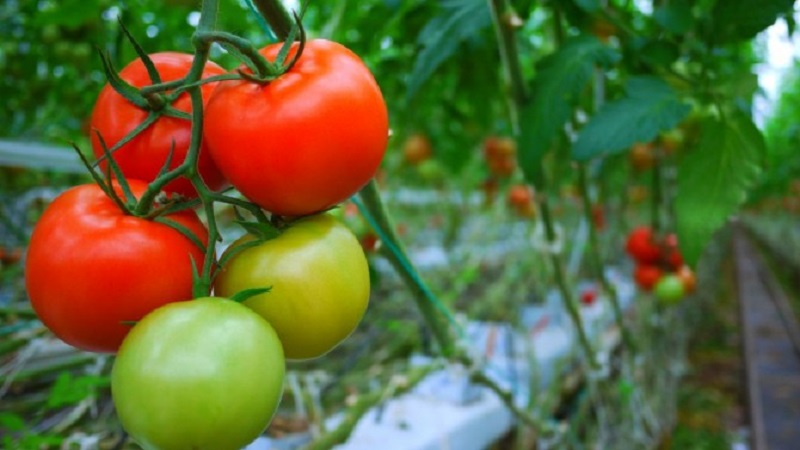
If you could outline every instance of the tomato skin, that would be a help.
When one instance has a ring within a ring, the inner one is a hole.
[[[654,238],[651,228],[646,226],[639,226],[630,232],[626,245],[626,252],[639,263],[644,264],[654,264],[658,262],[661,257],[661,250]]]
[[[206,107],[204,133],[211,154],[221,171],[244,196],[272,213],[288,216],[302,216],[327,209],[351,197],[375,175],[388,144],[388,113],[381,91],[369,70],[357,56],[340,44],[320,39],[308,40],[302,55],[290,71],[263,86],[244,80],[224,81],[215,89]],[[259,51],[271,61],[275,59],[281,45],[276,43]],[[290,57],[298,49],[296,42],[292,47]]]
[[[346,226],[326,213],[301,219],[293,224],[278,237],[246,249],[235,255],[223,266],[216,279],[215,292],[219,295],[229,297],[245,289],[272,287],[270,291],[250,298],[243,303],[262,315],[276,330],[284,346],[284,353],[288,359],[311,359],[325,354],[351,334],[359,323],[368,305],[370,287],[369,270],[364,252],[358,240]]]
[[[281,344],[269,323],[245,307],[229,299],[207,297],[164,306],[145,316],[133,329],[123,343],[112,369],[111,382],[112,396],[120,419],[127,432],[146,449],[171,450],[189,449],[234,450],[242,448],[259,436],[269,423],[281,399],[285,367]]]
[[[191,121],[163,116],[153,124],[113,153],[115,160],[126,177],[148,181],[153,181],[166,161],[174,141],[174,148],[170,168],[175,168],[183,162],[189,149],[191,138]],[[126,100],[107,83],[99,95],[91,115],[91,137],[93,152],[97,158],[103,155],[103,149],[95,130],[100,133],[109,149],[145,120],[149,113]],[[149,54],[164,82],[180,79],[188,73],[194,55],[171,52]],[[205,146],[201,144],[198,166],[200,175],[211,190],[218,190],[226,185],[226,181],[214,164]],[[136,59],[120,71],[121,78],[137,88],[153,84],[141,59]],[[188,179],[182,177],[167,184],[164,190],[192,198],[198,195]],[[183,93],[171,105],[182,112],[191,113],[191,101],[188,94]],[[208,62],[203,71],[203,78],[226,73],[224,69],[212,62]],[[217,83],[207,83],[200,88],[205,101]]]
[[[663,273],[662,269],[657,266],[644,264],[638,264],[634,271],[634,279],[639,288],[647,292],[651,291],[656,284],[662,277]]]
[[[57,336],[68,344],[86,350],[100,352],[115,352],[130,328],[121,322],[139,320],[148,312],[163,304],[192,298],[192,257],[201,269],[205,254],[182,234],[166,225],[123,214],[116,204],[96,185],[88,184],[69,189],[54,200],[47,208],[34,229],[28,250],[25,271],[27,292],[34,310],[45,325]],[[207,242],[207,232],[193,211],[184,211],[167,217],[189,229],[203,242]],[[146,183],[129,179],[133,195],[140,196],[146,188]]]

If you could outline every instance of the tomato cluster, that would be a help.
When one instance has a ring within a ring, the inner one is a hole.
[[[506,178],[511,176],[514,172],[516,168],[516,159],[517,147],[516,143],[513,139],[508,137],[490,136],[483,142],[483,154],[489,169],[490,174],[494,177],[501,178]]]
[[[247,66],[201,84],[203,124],[189,120],[193,105],[186,92],[145,93],[141,88],[182,79],[192,70],[193,55],[163,52],[150,55],[148,64],[138,58],[119,73],[120,82],[107,84],[97,99],[92,117],[92,145],[103,173],[113,180],[69,188],[49,205],[33,231],[26,261],[26,284],[31,303],[43,323],[63,341],[84,350],[117,354],[112,373],[112,393],[123,427],[146,448],[241,448],[260,434],[273,416],[281,396],[286,359],[310,359],[326,354],[355,330],[367,307],[370,291],[369,268],[360,242],[344,224],[324,212],[352,196],[376,174],[388,141],[388,112],[377,84],[363,62],[347,48],[326,40],[309,40],[297,59],[298,43],[290,45],[286,70],[268,81],[255,79]],[[228,183],[246,198],[252,216],[261,223],[245,224],[246,234],[221,255],[215,255],[211,233],[187,200],[198,198],[207,206],[225,196],[222,190]],[[282,44],[273,44],[259,51],[269,62],[276,61]],[[217,64],[206,63],[201,79],[226,74]],[[163,195],[150,196],[153,181],[163,186]]]
[[[694,290],[696,282],[693,271],[685,264],[677,244],[677,237],[670,233],[660,238],[655,235],[650,227],[640,226],[633,229],[628,236],[626,244],[626,251],[636,264],[633,274],[634,279],[638,287],[647,292],[653,292],[657,298],[667,303],[675,303]]]

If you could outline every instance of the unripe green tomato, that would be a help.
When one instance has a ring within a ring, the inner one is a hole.
[[[111,378],[112,396],[121,422],[126,431],[146,450],[238,450],[257,438],[269,424],[282,396],[285,362],[280,341],[270,324],[247,307],[228,299],[208,297],[168,304],[151,312],[135,325],[123,342],[113,366]]]
[[[685,295],[685,288],[683,282],[680,277],[674,274],[669,274],[662,277],[656,284],[654,288],[654,294],[658,300],[665,304],[677,304]]]
[[[359,241],[346,226],[327,214],[318,214],[295,221],[278,236],[242,250],[234,255],[224,264],[215,281],[215,291],[218,295],[231,296],[248,289],[270,288],[269,292],[253,296],[242,303],[266,319],[275,329],[282,343],[286,359],[312,359],[323,355],[331,350],[351,334],[359,324],[368,306],[370,287],[368,262]],[[247,235],[232,245],[231,249],[255,238]]]
[[[422,179],[428,182],[433,183],[439,182],[446,177],[446,173],[444,167],[437,161],[433,159],[427,159],[417,164],[416,168],[419,174]]]

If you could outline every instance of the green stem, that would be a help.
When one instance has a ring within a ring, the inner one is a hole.
[[[513,15],[513,11],[505,0],[489,0],[497,37],[504,72],[512,94],[509,99],[509,106],[515,133],[519,132],[519,109],[527,100],[527,87],[522,72],[517,45],[515,30],[510,19]]]
[[[585,220],[590,224],[589,231],[589,252],[593,269],[604,290],[609,296],[609,301],[612,308],[615,320],[620,331],[625,345],[631,352],[635,352],[635,344],[628,328],[624,322],[624,316],[620,305],[618,293],[614,285],[610,282],[603,269],[603,264],[598,236],[596,228],[592,224],[592,206],[588,186],[588,177],[586,165],[580,162],[578,166],[579,186],[580,194],[582,198]]]
[[[395,230],[381,199],[376,183],[373,179],[358,193],[365,207],[380,228],[382,233],[389,242],[384,248],[393,248],[384,252],[385,255],[394,268],[410,288],[417,306],[434,335],[443,355],[452,356],[455,352],[455,343],[446,319],[436,308],[429,298],[430,290],[410,263],[403,245],[397,236]]]
[[[599,367],[596,358],[595,353],[588,336],[581,318],[578,305],[577,305],[559,254],[555,253],[550,253],[550,260],[556,284],[561,295],[562,301],[575,328],[578,336],[579,343],[591,368],[595,369]],[[540,209],[547,239],[552,244],[557,238],[548,200],[545,198],[540,199]]]
[[[278,38],[283,41],[289,37],[294,21],[290,13],[283,5],[280,0],[253,0],[253,2],[260,13],[266,20]]]
[[[510,20],[501,20],[505,11],[512,11],[506,0],[490,0],[490,3],[501,54],[501,59],[509,81],[514,100],[511,104],[511,113],[514,131],[518,133],[520,128],[518,111],[523,107],[527,99],[525,80],[520,66],[515,36],[515,30]],[[550,257],[555,279],[565,306],[572,321],[577,331],[579,342],[591,367],[598,367],[593,348],[583,325],[577,305],[570,289],[560,256],[555,253],[551,253]],[[540,208],[548,242],[554,243],[557,238],[548,200],[546,194],[547,183],[544,171],[540,170],[541,175],[535,184],[536,191],[542,193],[540,200]]]
[[[661,219],[661,206],[663,201],[662,182],[662,163],[660,154],[656,151],[656,157],[652,172],[651,187],[652,191],[651,208],[651,227],[654,235],[658,235],[661,231],[662,226]]]

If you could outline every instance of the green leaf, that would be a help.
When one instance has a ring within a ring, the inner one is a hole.
[[[674,34],[679,35],[686,33],[692,29],[694,25],[694,18],[692,14],[691,4],[686,0],[672,0],[654,11],[653,17],[658,24],[666,30]]]
[[[588,13],[593,13],[600,9],[600,0],[573,0],[574,2],[579,8]]]
[[[794,0],[718,0],[715,5],[711,15],[713,26],[707,40],[714,43],[729,43],[751,39],[757,34],[771,25],[781,16],[792,15]]]
[[[750,118],[740,113],[736,113],[726,121],[707,119],[701,124],[702,134],[697,147],[687,152],[679,162],[677,193],[675,203],[677,232],[682,253],[689,264],[695,264],[713,234],[744,201],[750,188],[757,182],[761,172],[760,163],[766,150],[764,138]]]
[[[244,228],[246,232],[258,238],[261,242],[273,239],[281,234],[280,230],[268,223],[260,222],[253,222],[242,220],[236,220],[235,222]]]
[[[619,54],[591,35],[584,35],[568,39],[559,51],[543,59],[537,67],[537,74],[532,87],[532,98],[520,112],[519,164],[528,180],[536,184],[541,174],[541,161],[572,115],[574,107],[581,93],[591,79],[596,64],[607,66],[619,60]]]
[[[233,295],[230,299],[236,302],[241,303],[255,296],[270,292],[272,287],[266,287],[264,288],[255,288],[247,289],[240,291]]]
[[[111,380],[107,377],[99,376],[83,375],[76,377],[68,372],[62,372],[58,377],[52,386],[47,399],[46,408],[53,409],[76,404],[89,397],[95,394],[97,388],[108,386]]]
[[[422,47],[416,58],[408,81],[407,92],[407,97],[411,98],[440,65],[454,54],[461,43],[474,36],[491,25],[491,13],[486,0],[441,0],[442,12],[425,25],[416,41]]]
[[[575,159],[583,161],[602,155],[622,152],[638,142],[650,142],[661,132],[673,129],[690,112],[691,107],[680,100],[674,91],[663,80],[653,77],[637,77],[631,79],[627,86],[627,97],[608,103],[591,119],[581,131],[573,146],[572,153]]]
[[[100,0],[63,0],[58,2],[54,2],[44,8],[40,7],[39,11],[33,17],[33,24],[37,26],[54,25],[60,25],[72,29],[76,29],[85,24],[96,20],[96,17],[101,9]]]

